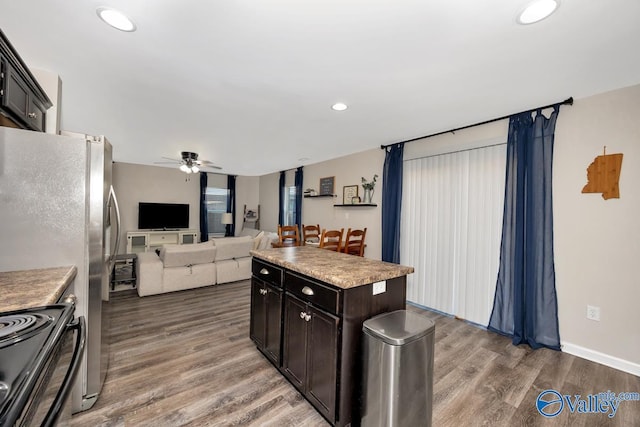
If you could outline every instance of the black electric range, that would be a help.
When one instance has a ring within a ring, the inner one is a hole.
[[[74,319],[75,306],[71,303],[66,303],[1,313],[0,314],[0,426],[53,426],[70,416],[70,394],[84,351],[86,335],[86,328],[83,316]]]

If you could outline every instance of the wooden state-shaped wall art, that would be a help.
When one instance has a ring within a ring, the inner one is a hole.
[[[619,180],[623,156],[623,153],[610,154],[606,155],[606,147],[604,147],[603,155],[597,156],[587,169],[587,184],[582,188],[582,193],[602,193],[602,197],[606,200],[612,198],[620,198],[619,191]]]

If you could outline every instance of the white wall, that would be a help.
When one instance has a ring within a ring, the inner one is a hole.
[[[51,101],[53,105],[46,111],[45,126],[45,133],[58,134],[60,129],[62,98],[62,82],[59,76],[55,73],[46,70],[34,69],[30,69],[36,79]]]
[[[561,340],[565,351],[621,368],[640,376],[640,270],[640,85],[578,100],[570,107],[562,107],[557,123],[554,156],[554,227],[556,279],[558,297]],[[586,169],[595,157],[603,153],[604,145],[608,154],[624,153],[620,178],[620,198],[605,200],[598,194],[582,194],[581,190],[586,183]],[[586,318],[586,305],[600,306],[601,320],[597,322]]]
[[[278,196],[279,180],[279,173],[275,173],[262,176],[259,179],[259,186],[260,220],[260,228],[264,230],[273,231],[273,232],[277,231],[278,219],[278,206],[279,200]]]
[[[345,234],[349,227],[354,228],[367,228],[365,257],[375,259],[381,259],[381,209],[382,187],[382,172],[384,161],[384,151],[380,149],[375,149],[303,167],[303,189],[312,188],[318,191],[320,178],[335,176],[334,191],[336,198],[303,198],[302,213],[302,224],[319,224],[322,228],[331,229],[344,228]],[[271,230],[277,230],[278,216],[278,192],[279,172],[260,177],[260,199],[262,214],[261,228]],[[332,206],[342,203],[343,186],[358,185],[359,189],[359,196],[364,196],[360,178],[364,177],[369,181],[373,178],[374,174],[378,175],[373,201],[378,207],[357,207],[345,208]],[[294,185],[294,170],[289,170],[286,177],[286,185]]]
[[[236,235],[239,234],[243,227],[244,206],[246,206],[248,210],[253,210],[257,209],[259,202],[259,189],[260,177],[255,177],[238,176],[236,180],[236,227],[235,231]]]

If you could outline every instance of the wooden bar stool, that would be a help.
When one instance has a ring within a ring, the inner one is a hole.
[[[327,230],[323,229],[320,239],[320,243],[319,247],[325,249],[332,250],[338,252],[340,252],[342,242],[342,238],[344,233],[344,229],[343,228],[339,230]]]
[[[321,231],[319,224],[315,225],[311,225],[305,226],[303,223],[302,230],[302,245],[306,245],[307,242],[315,243],[319,243]]]
[[[277,247],[296,246],[300,246],[300,241],[299,230],[297,224],[296,225],[284,226],[278,225],[278,235],[279,239]]]
[[[363,257],[365,245],[365,240],[367,228],[364,228],[364,230],[358,230],[360,229],[353,230],[349,228],[346,235],[344,247],[343,252],[349,254]]]

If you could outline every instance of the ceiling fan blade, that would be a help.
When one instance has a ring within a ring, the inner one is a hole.
[[[155,162],[153,164],[166,164],[181,165],[185,164],[188,166],[193,165],[205,169],[205,168],[217,170],[221,170],[223,168],[213,164],[211,161],[205,160],[197,160],[197,153],[183,152],[183,154],[188,154],[190,155],[182,159],[171,158],[162,156],[161,158],[169,161]]]

